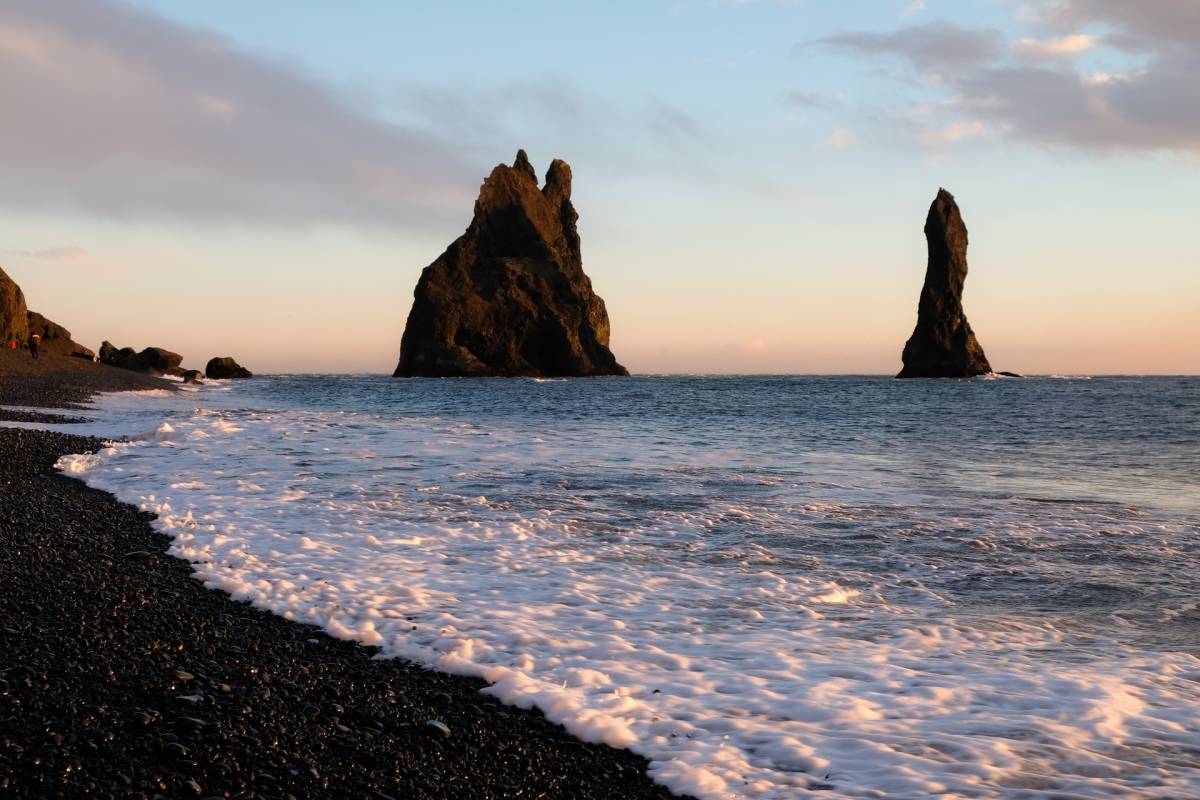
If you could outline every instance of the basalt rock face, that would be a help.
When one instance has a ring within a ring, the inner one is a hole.
[[[41,347],[45,352],[69,356],[74,356],[91,360],[94,354],[90,349],[72,340],[70,331],[37,312],[29,311],[27,315],[27,327],[29,334],[37,334],[41,336]]]
[[[231,357],[214,357],[206,364],[205,375],[211,379],[244,379],[253,377],[253,373],[239,364]]]
[[[396,376],[583,376],[628,374],[609,350],[609,320],[603,300],[593,292],[590,280],[583,271],[576,211],[570,200],[572,175],[569,165],[559,159],[551,163],[543,188],[539,188],[536,173],[522,150],[512,166],[498,165],[482,185],[470,227],[435,261],[424,270],[414,292],[414,303],[406,324]]]
[[[968,235],[958,207],[950,193],[941,188],[929,211],[924,229],[928,245],[928,265],[918,307],[918,319],[913,333],[905,345],[902,356],[903,368],[897,378],[936,377],[970,377],[991,373],[991,367],[968,322],[962,307],[962,291],[968,270],[967,259]]]
[[[9,343],[14,341],[23,346],[28,338],[28,312],[24,295],[19,286],[0,268],[0,345],[7,347]]]
[[[24,346],[32,334],[40,335],[42,352],[65,355],[75,355],[91,359],[93,354],[89,349],[73,341],[68,330],[38,313],[28,310],[22,289],[0,268],[0,344],[6,346],[15,340],[19,346]]]
[[[128,370],[155,375],[182,375],[180,367],[182,356],[158,347],[149,347],[138,353],[129,347],[118,349],[106,340],[101,346],[99,353],[99,359],[102,363]]]

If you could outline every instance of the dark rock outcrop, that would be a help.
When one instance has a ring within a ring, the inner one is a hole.
[[[29,334],[39,334],[41,338],[41,346],[44,352],[68,356],[75,356],[89,360],[93,359],[94,353],[88,348],[74,341],[69,330],[62,326],[48,319],[38,312],[29,311],[27,315],[27,327]]]
[[[949,192],[941,188],[929,211],[924,229],[928,245],[928,261],[924,284],[920,297],[916,327],[904,348],[902,356],[903,368],[897,378],[936,377],[970,377],[991,373],[991,367],[967,320],[961,302],[963,287],[968,270],[967,260],[968,234],[957,205]]]
[[[201,371],[192,369],[183,371],[181,375],[182,382],[186,384],[198,384],[202,383],[205,376]]]
[[[179,375],[183,372],[180,368],[183,356],[158,347],[148,347],[140,352],[135,352],[132,348],[128,347],[118,349],[106,340],[101,346],[99,353],[99,359],[102,363],[133,371],[156,375]]]
[[[13,340],[23,347],[28,338],[28,312],[24,295],[19,286],[0,268],[0,346],[7,347]]]
[[[628,374],[609,350],[609,320],[603,300],[595,294],[583,269],[576,211],[570,200],[572,175],[569,165],[559,159],[551,163],[542,189],[524,151],[519,152],[513,166],[498,165],[483,183],[469,228],[435,261],[424,270],[414,292],[414,302],[407,321],[395,376],[579,376]]]
[[[68,330],[38,313],[28,310],[22,289],[0,268],[0,345],[7,346],[14,341],[23,348],[32,334],[38,334],[41,338],[41,352],[63,355],[76,355],[90,360],[93,356],[92,351],[73,341]]]
[[[239,364],[231,357],[214,357],[207,364],[205,370],[206,376],[211,379],[238,379],[253,378],[253,373]]]

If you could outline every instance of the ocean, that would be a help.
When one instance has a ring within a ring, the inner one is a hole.
[[[444,671],[481,676],[504,702],[539,709],[583,739],[632,749],[650,759],[652,777],[673,789],[707,798],[1174,798],[1200,797],[1200,378],[1055,378],[904,382],[878,377],[652,377],[570,380],[397,380],[373,376],[276,376],[163,392],[106,395],[79,432],[130,438],[93,455],[65,456],[59,469],[151,512],[203,583],[278,614]]]

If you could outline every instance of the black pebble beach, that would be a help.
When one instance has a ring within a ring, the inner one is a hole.
[[[645,759],[625,751],[580,742],[537,712],[510,708],[480,693],[483,681],[435,673],[397,659],[372,659],[377,650],[330,638],[317,629],[285,621],[204,587],[192,577],[190,565],[165,554],[171,540],[151,528],[152,516],[54,471],[59,456],[101,447],[99,440],[42,431],[0,428],[0,797],[9,798],[477,798],[670,798],[670,792],[648,780]],[[0,405],[71,407],[95,391],[162,386],[162,381],[81,362],[58,371],[47,360],[38,373],[15,373],[8,353],[0,359]]]

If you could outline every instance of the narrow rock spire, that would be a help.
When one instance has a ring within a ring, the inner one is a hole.
[[[536,184],[537,181],[537,175],[536,171],[530,162],[524,149],[519,149],[511,169],[517,172],[528,175]]]
[[[962,292],[968,269],[967,260],[968,232],[953,196],[944,189],[940,189],[929,210],[924,230],[928,245],[928,261],[924,284],[919,300],[917,324],[902,353],[903,368],[897,377],[904,378],[927,377],[969,377],[991,373],[991,367],[967,320],[962,304]]]

